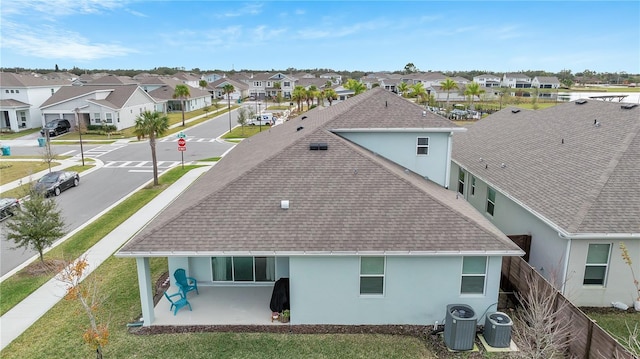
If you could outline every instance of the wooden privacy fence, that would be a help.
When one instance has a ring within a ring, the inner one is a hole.
[[[540,284],[552,288],[555,296],[556,309],[560,308],[559,318],[570,323],[572,336],[568,352],[569,356],[574,358],[595,359],[634,359],[633,355],[623,346],[579,309],[567,300],[561,293],[554,289],[548,281],[537,272],[521,257],[503,257],[502,274],[502,289],[516,291],[520,293],[526,293],[529,288],[529,280],[539,280]]]

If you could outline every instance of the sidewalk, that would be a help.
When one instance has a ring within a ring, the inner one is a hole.
[[[47,169],[8,183],[0,186],[0,192],[8,191],[30,182],[32,181],[36,181],[50,171]],[[51,168],[51,171],[57,171],[77,165],[81,165],[81,159],[69,158],[71,159],[57,160],[54,161],[61,164]],[[87,170],[80,173],[80,177],[92,172],[102,167],[104,162],[94,158],[92,163],[96,165],[95,166]],[[42,162],[42,159],[7,158],[3,158],[2,161],[35,162]]]
[[[149,221],[174,200],[202,174],[212,167],[207,165],[190,171],[168,188],[83,254],[89,263],[88,275],[108,258],[119,248],[123,245]],[[0,350],[2,350],[27,329],[65,296],[65,286],[54,277],[5,314],[0,319]]]

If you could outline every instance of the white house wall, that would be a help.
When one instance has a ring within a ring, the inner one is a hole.
[[[577,240],[573,239],[571,245],[569,264],[570,272],[568,273],[565,294],[573,303],[579,306],[610,306],[612,302],[621,302],[631,306],[640,293],[633,294],[636,290],[634,286],[630,267],[623,261],[619,246],[620,240]],[[586,261],[589,244],[611,244],[611,250],[607,272],[604,285],[583,285]],[[629,253],[636,276],[640,271],[640,239],[624,241]]]
[[[58,85],[56,86],[33,87],[25,88],[17,88],[20,93],[6,93],[6,90],[11,90],[11,88],[0,87],[0,99],[14,99],[29,104],[30,108],[25,111],[27,117],[26,128],[41,128],[44,124],[44,117],[39,107],[51,96],[63,86]],[[12,119],[11,128],[14,131],[18,131],[20,119],[17,117],[15,124]],[[16,112],[11,109],[9,112],[16,116]],[[16,111],[18,112],[23,111],[22,109]]]
[[[384,295],[380,296],[360,296],[359,288],[360,259],[356,256],[302,256],[290,258],[290,292],[291,324],[318,324],[371,325],[394,324],[433,325],[436,321],[442,323],[446,315],[446,305],[451,304],[467,304],[473,308],[479,318],[488,310],[495,312],[498,296],[502,257],[491,257],[488,264],[485,295],[460,295],[462,257],[386,257]]]
[[[430,180],[439,184],[443,187],[447,185],[446,180],[448,156],[448,143],[451,139],[448,133],[420,133],[416,132],[408,133],[385,133],[363,132],[347,132],[338,134],[343,137],[384,157],[402,166],[423,176],[427,176]],[[417,137],[429,137],[429,155],[416,155]]]

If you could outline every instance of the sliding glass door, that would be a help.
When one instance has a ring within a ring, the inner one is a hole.
[[[271,282],[275,281],[275,257],[212,257],[213,281],[232,282]]]

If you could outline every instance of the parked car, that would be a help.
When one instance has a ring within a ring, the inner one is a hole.
[[[58,196],[63,191],[69,188],[78,186],[80,178],[77,172],[73,171],[54,171],[47,174],[38,180],[35,185],[35,189],[44,193],[48,197],[52,195]]]
[[[20,204],[18,199],[14,198],[0,198],[0,221],[14,215],[15,211],[20,210]]]
[[[68,132],[71,128],[70,122],[65,119],[57,119],[47,123],[41,130],[40,132],[43,137],[48,130],[49,136],[56,136],[60,134]]]

